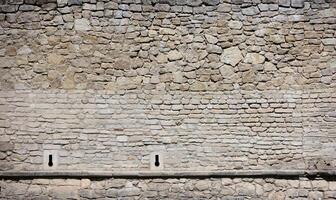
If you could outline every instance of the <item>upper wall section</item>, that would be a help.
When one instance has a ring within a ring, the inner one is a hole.
[[[0,0],[0,90],[25,89],[82,89],[117,90],[149,89],[194,91],[267,90],[335,87],[336,59],[336,7],[332,0],[319,0],[310,1],[296,0],[142,0],[117,0],[111,1],[77,0]]]

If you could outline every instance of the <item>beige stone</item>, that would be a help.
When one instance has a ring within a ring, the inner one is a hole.
[[[241,21],[229,21],[228,26],[232,29],[238,29],[238,30],[242,28],[243,25]]]
[[[126,57],[119,57],[121,58],[117,58],[114,63],[113,66],[114,69],[121,70],[126,70],[130,69],[131,65],[131,59]]]
[[[256,53],[248,53],[245,57],[244,62],[246,63],[257,64],[261,64],[265,62],[265,57],[263,55]]]
[[[7,48],[6,46],[5,54],[9,56],[16,56],[17,52],[15,47],[13,46],[8,46]]]
[[[183,81],[183,73],[180,71],[176,71],[178,72],[173,72],[173,81],[176,83],[182,83]]]
[[[273,63],[269,62],[265,62],[264,66],[264,70],[268,72],[269,71],[275,71],[277,69],[275,65]]]
[[[75,19],[74,24],[74,29],[78,31],[87,31],[91,30],[92,27],[91,26],[89,20],[85,19],[86,18],[83,18],[79,19]]]
[[[232,66],[228,65],[222,65],[224,66],[220,67],[220,70],[219,68],[221,75],[225,78],[229,78],[233,75],[235,74],[234,69]]]
[[[160,63],[167,63],[168,62],[168,58],[165,54],[161,53],[156,57],[157,62]]]
[[[270,39],[273,43],[278,44],[285,43],[285,37],[283,35],[279,35],[275,33],[275,34],[270,35]]]
[[[207,86],[206,83],[201,82],[198,81],[194,82],[194,83],[190,85],[190,90],[193,91],[202,91],[206,90]]]
[[[183,56],[179,51],[175,50],[171,51],[170,51],[167,56],[169,61],[173,61],[180,60],[184,57]]]
[[[197,181],[195,185],[196,189],[199,189],[197,190],[201,191],[205,190],[209,188],[209,182],[205,180],[200,180],[198,181]]]
[[[214,36],[207,34],[205,34],[205,37],[208,43],[212,44],[216,44],[218,41],[218,39]]]
[[[47,59],[48,63],[55,65],[62,64],[64,61],[64,57],[61,55],[54,53],[52,53],[48,55]]]
[[[242,54],[239,48],[237,47],[229,47],[231,48],[224,49],[224,50],[221,57],[221,61],[226,64],[229,64],[233,66],[236,66],[243,58]]]

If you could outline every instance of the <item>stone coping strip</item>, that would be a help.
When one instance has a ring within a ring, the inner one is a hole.
[[[126,179],[135,178],[139,179],[154,178],[230,178],[269,177],[279,178],[310,177],[319,177],[331,179],[336,179],[336,170],[233,170],[211,171],[69,171],[53,170],[51,171],[4,171],[0,172],[0,178],[5,179],[23,179],[46,178],[122,178]]]

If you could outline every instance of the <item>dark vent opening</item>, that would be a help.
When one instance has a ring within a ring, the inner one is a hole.
[[[154,165],[157,167],[160,166],[159,157],[159,155],[155,155],[155,161]]]
[[[48,162],[48,166],[51,167],[53,166],[53,161],[52,154],[49,154]]]

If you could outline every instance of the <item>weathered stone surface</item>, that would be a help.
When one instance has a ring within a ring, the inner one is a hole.
[[[270,39],[273,43],[278,44],[285,43],[285,37],[281,35],[274,34],[270,36]]]
[[[82,0],[68,0],[68,5],[71,5],[69,6],[74,5],[81,5],[82,4]]]
[[[156,57],[157,62],[160,63],[164,63],[168,62],[168,58],[165,54],[161,53]]]
[[[57,0],[58,7],[63,7],[67,5],[68,1],[69,0]]]
[[[182,59],[183,57],[182,53],[178,52],[180,51],[175,50],[168,52],[168,53],[167,57],[169,61],[174,61]]]
[[[220,0],[203,0],[204,4],[207,5],[212,5],[210,6],[218,5],[220,2]]]
[[[243,25],[242,22],[238,21],[230,21],[228,24],[230,28],[234,29],[238,29],[238,30],[242,28]]]
[[[130,58],[124,57],[119,57],[121,58],[117,58],[114,63],[113,66],[114,69],[122,70],[126,70],[131,68],[131,62]]]
[[[224,66],[220,67],[220,71],[221,75],[225,78],[228,78],[232,76],[233,74],[234,76],[234,68],[232,66],[228,65],[222,65]]]
[[[40,17],[38,13],[32,12],[24,12],[20,14],[17,18],[17,22],[20,23],[27,23],[36,22],[40,21]]]
[[[291,6],[295,8],[303,8],[304,6],[304,2],[306,1],[302,0],[291,0]]]
[[[209,187],[209,182],[205,180],[202,180],[198,181],[195,185],[196,189],[200,191],[207,190]]]
[[[7,141],[0,141],[0,151],[10,151],[14,150],[14,144]]]
[[[75,19],[74,24],[74,26],[75,30],[80,31],[86,31],[91,30],[91,26],[89,21],[87,19],[83,18],[79,19]]]
[[[180,198],[187,199],[195,196],[210,199],[220,196],[243,196],[246,198],[255,198],[278,199],[304,197],[315,199],[323,198],[327,195],[332,194],[333,191],[327,189],[319,190],[308,188],[293,188],[290,184],[286,183],[280,187],[281,190],[268,190],[261,194],[256,194],[255,189],[260,186],[273,188],[275,179],[263,179],[257,178],[248,182],[241,178],[234,179],[234,182],[224,185],[229,178],[221,178],[217,179],[209,179],[205,180],[199,179],[154,179],[144,180],[130,179],[127,181],[135,183],[131,185],[127,183],[122,185],[111,185],[107,182],[118,181],[122,179],[95,180],[90,182],[89,187],[85,189],[81,188],[77,183],[67,183],[67,185],[62,185],[62,179],[59,179],[45,183],[45,179],[34,179],[32,184],[28,182],[15,183],[15,181],[2,181],[1,185],[6,184],[0,197],[5,198],[15,197],[20,198],[28,194],[32,197],[38,196],[39,198],[43,197],[47,198],[52,197],[56,199],[77,198],[82,199],[96,199],[108,197],[109,198],[155,198],[159,195],[169,199]],[[319,181],[312,180],[311,182],[314,183]]]
[[[254,6],[250,6],[252,7],[244,8],[243,7],[242,12],[244,15],[251,16],[259,14],[260,12],[258,8],[259,7]]]
[[[285,7],[290,7],[291,3],[291,0],[279,0],[279,5]]]
[[[245,63],[257,64],[261,64],[264,63],[265,59],[265,57],[264,56],[257,53],[247,53],[244,60]]]
[[[25,46],[22,47],[17,50],[17,54],[20,55],[27,55],[32,53],[32,51],[29,47],[25,45]]]
[[[233,66],[236,66],[243,58],[242,54],[239,48],[237,47],[229,47],[231,48],[224,49],[224,50],[221,56],[221,62],[226,63],[224,64],[229,64]]]
[[[220,46],[211,44],[208,44],[207,47],[207,52],[211,53],[220,54],[222,53],[222,48]]]
[[[41,170],[46,164],[42,156],[45,149],[58,151],[59,169],[84,170],[148,170],[150,165],[150,154],[157,152],[163,153],[163,170],[189,171],[256,169],[334,169],[336,164],[333,148],[336,117],[334,113],[335,85],[335,6],[331,1],[251,0],[232,1],[226,0],[137,1],[125,0],[116,1],[76,0],[4,0],[0,6],[0,139],[14,145],[14,149],[0,152],[0,170]],[[71,198],[80,199],[124,198],[163,199],[210,199],[233,198],[262,199],[282,197],[289,198],[319,198],[321,191],[324,198],[331,198],[333,190],[322,182],[323,188],[310,182],[316,180],[301,180],[247,179],[205,179],[200,181],[187,179],[157,179],[144,180],[112,179],[83,181],[51,180],[17,180],[21,185],[14,185],[9,188],[20,188],[18,193],[3,192],[7,187],[1,186],[0,199],[45,198],[57,198],[58,191],[51,193],[58,186],[74,186],[82,188]],[[72,195],[69,188],[64,188],[68,196]],[[12,181],[6,179],[5,186]],[[26,186],[37,181],[37,185]]]
[[[265,62],[264,66],[264,70],[267,71],[275,71],[277,69],[275,65],[273,63],[269,62]]]
[[[326,39],[322,39],[322,42],[323,44],[329,46],[327,45],[336,46],[336,38],[328,38]]]
[[[211,35],[207,34],[205,34],[205,37],[208,43],[212,44],[216,44],[218,41],[219,40],[215,37]]]
[[[5,55],[12,56],[16,56],[17,55],[17,51],[15,47],[11,46],[7,46],[9,47],[6,47],[5,51]]]
[[[60,64],[64,62],[64,58],[63,56],[58,54],[52,53],[53,54],[49,54],[47,59],[48,63],[56,65]]]
[[[198,81],[190,85],[191,92],[192,91],[205,91],[207,87],[205,83],[201,82],[198,82]]]

